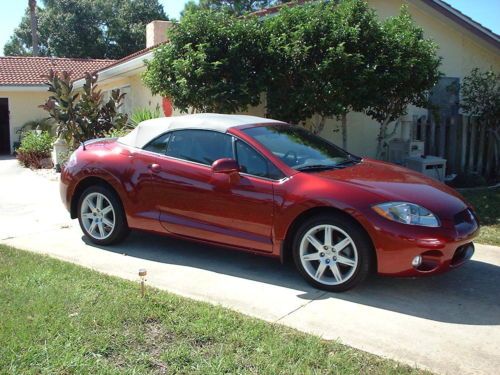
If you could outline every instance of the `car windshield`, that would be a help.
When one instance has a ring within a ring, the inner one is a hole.
[[[351,155],[320,137],[315,135],[303,128],[297,126],[287,125],[271,125],[254,127],[242,130],[247,134],[259,142],[289,166],[297,170],[304,171],[310,171],[326,169],[341,168],[357,163],[360,159]]]

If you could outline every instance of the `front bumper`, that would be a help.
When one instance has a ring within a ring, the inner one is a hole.
[[[459,222],[447,221],[442,227],[436,228],[413,226],[392,222],[380,217],[371,216],[368,230],[373,241],[377,257],[377,270],[379,274],[384,275],[407,277],[428,275],[441,273],[461,266],[471,258],[474,252],[473,239],[479,234],[479,225],[475,216],[471,213],[469,221]],[[421,264],[412,263],[417,256],[421,257]]]

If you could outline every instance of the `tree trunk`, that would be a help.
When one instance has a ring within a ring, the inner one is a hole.
[[[347,118],[346,120],[347,114],[345,113],[343,114],[342,115],[341,121],[342,139],[342,146],[344,150],[347,149]]]
[[[318,114],[316,116],[315,114],[316,120],[313,120],[313,124],[312,129],[311,129],[314,134],[319,134],[324,129],[325,123],[325,117]]]
[[[380,127],[379,132],[377,139],[377,143],[376,156],[377,159],[381,159],[382,155],[383,148],[384,142],[387,136],[387,129],[390,122],[390,119],[386,119],[383,123],[380,123]]]
[[[32,52],[33,56],[38,56],[39,54],[39,45],[38,26],[38,22],[36,12],[37,7],[37,3],[36,0],[29,0],[28,3],[29,3],[30,13],[31,28],[32,40]]]

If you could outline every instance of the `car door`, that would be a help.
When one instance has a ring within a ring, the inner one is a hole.
[[[162,155],[158,155],[157,162],[158,166],[153,175],[161,223],[167,231],[179,235],[217,243],[268,252],[272,251],[272,231],[274,206],[273,183],[270,179],[255,178],[246,174],[237,174],[233,176],[212,172],[211,166],[214,161],[223,158],[234,158],[233,137],[227,134],[208,130],[179,130],[171,133],[166,152]]]

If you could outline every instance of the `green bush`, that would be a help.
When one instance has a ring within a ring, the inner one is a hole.
[[[30,131],[25,134],[21,142],[21,146],[17,150],[17,158],[23,166],[35,169],[46,168],[52,168],[51,154],[52,146],[54,139],[48,132],[43,132],[39,134],[35,131]]]
[[[158,104],[154,110],[153,110],[147,107],[137,108],[134,111],[131,115],[129,119],[129,125],[134,128],[141,122],[144,121],[161,117],[161,113],[159,105]]]

